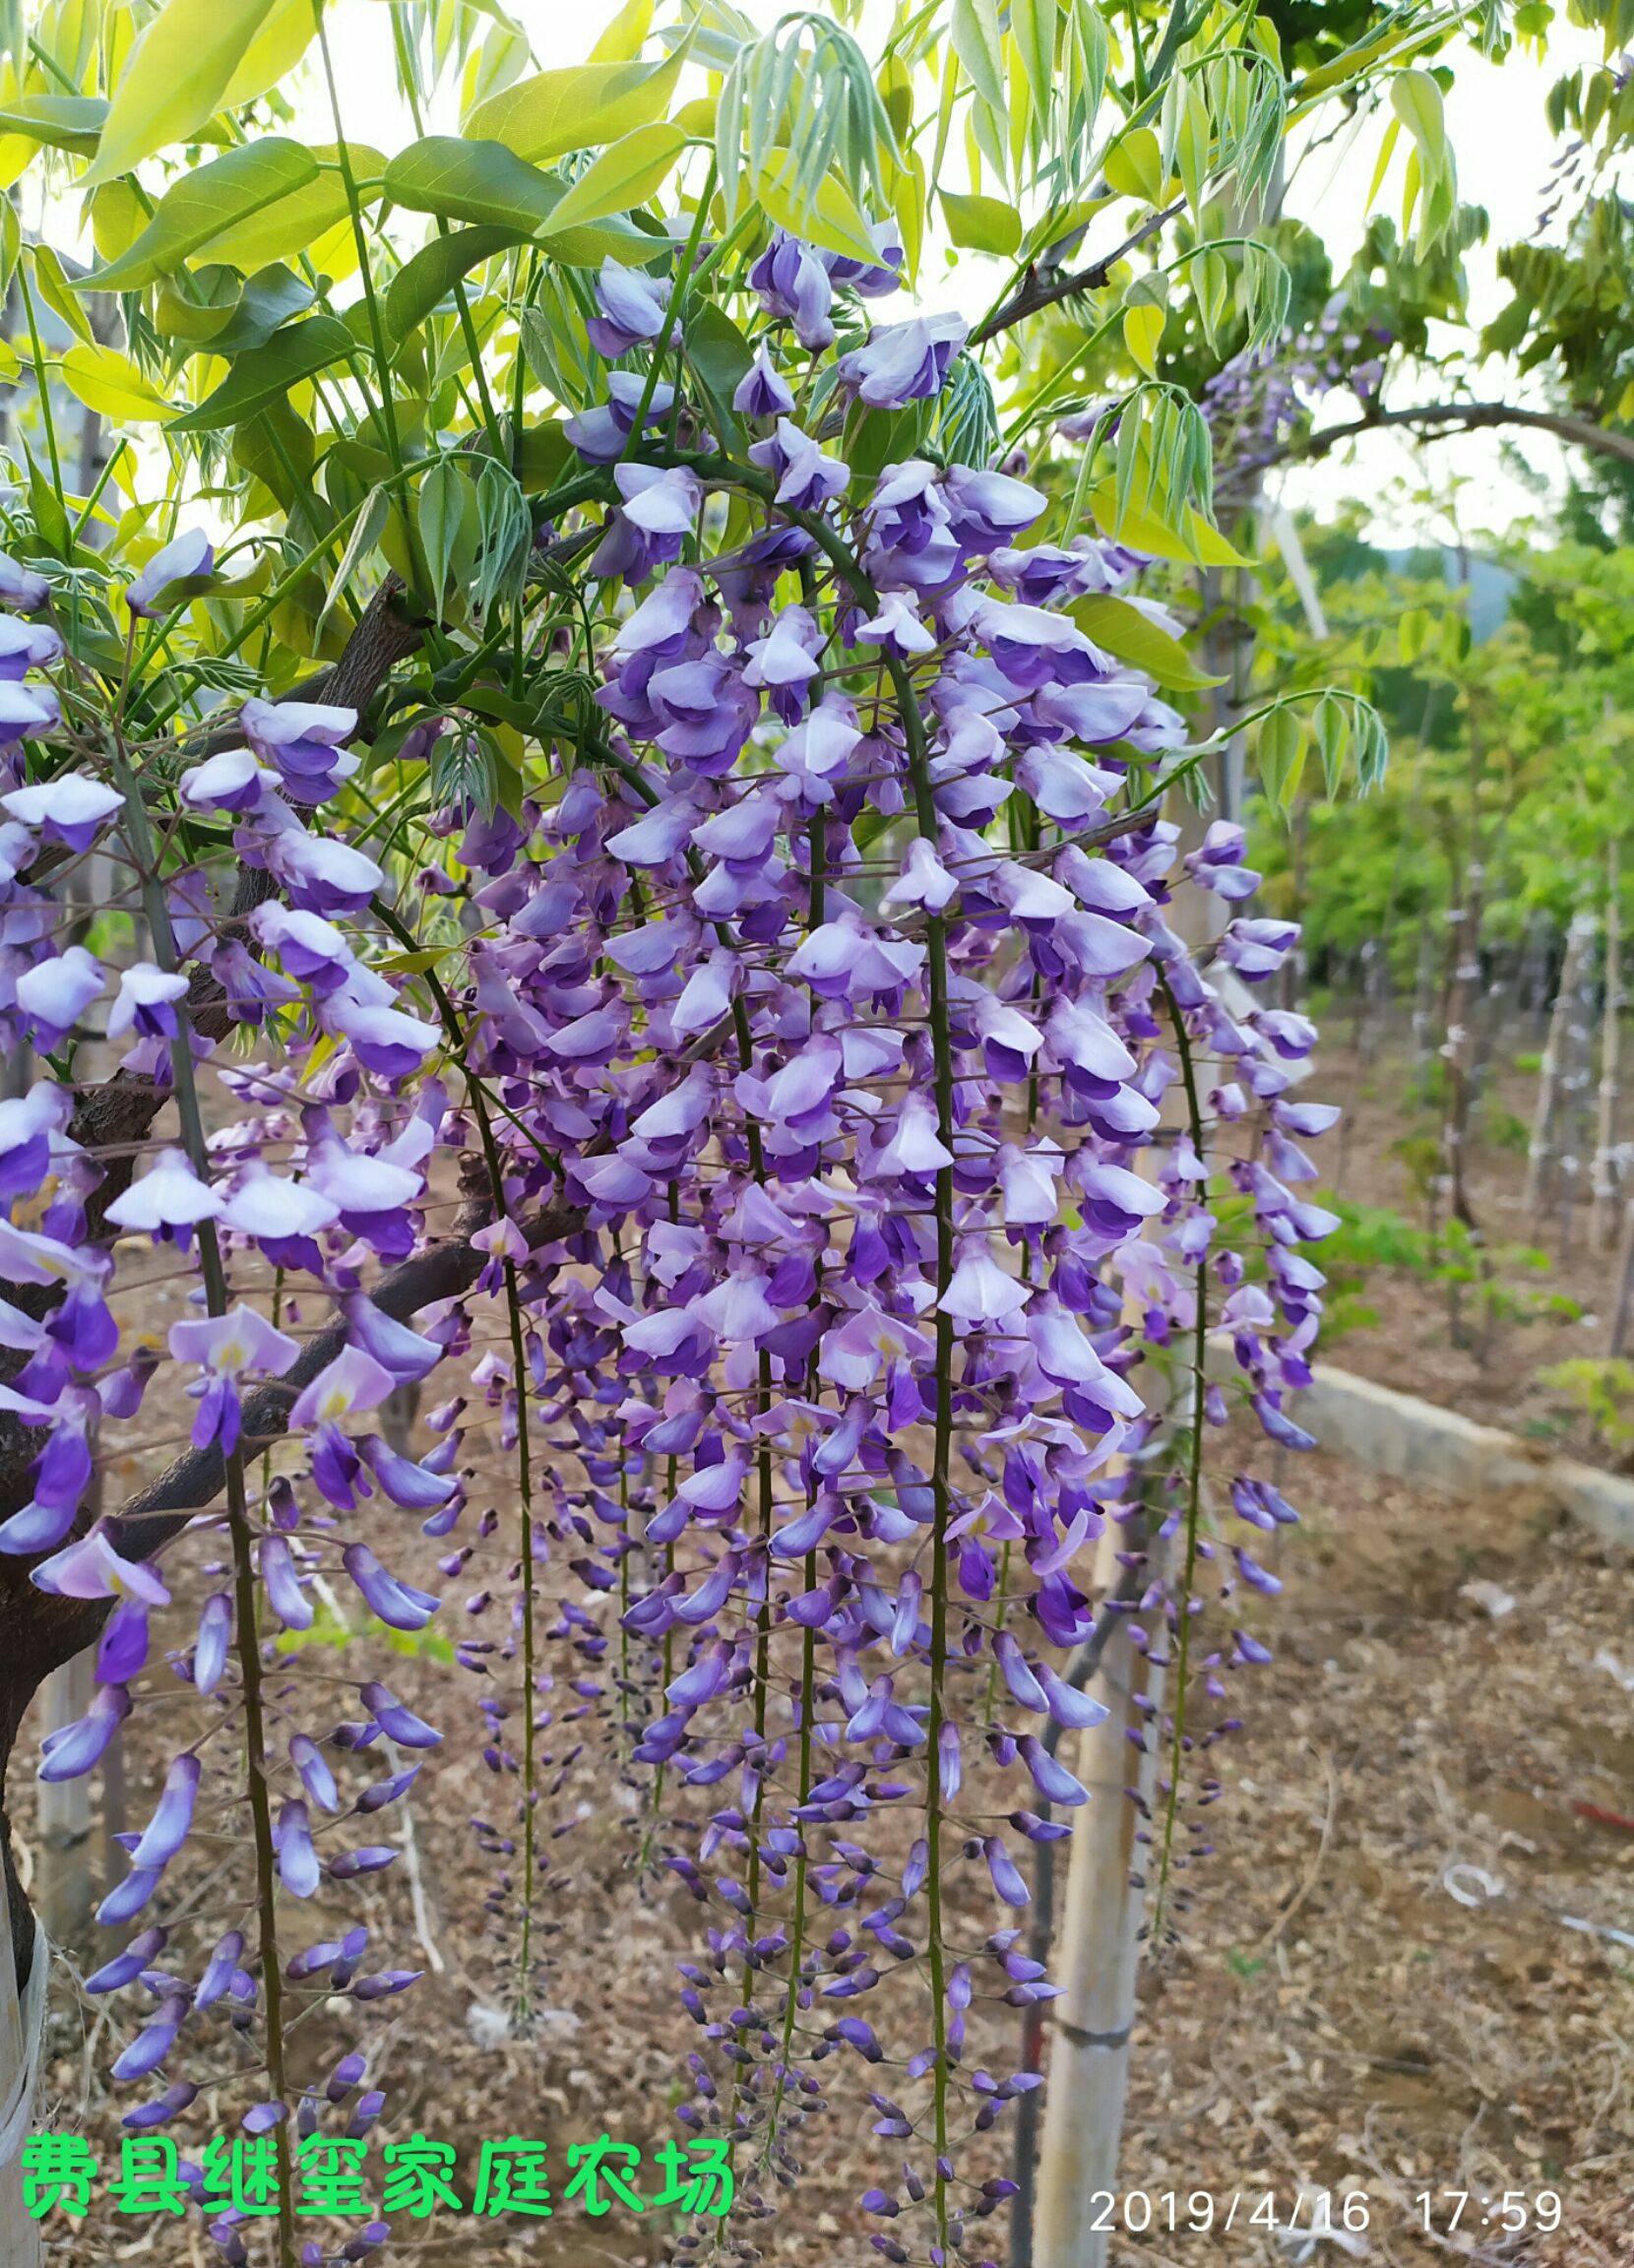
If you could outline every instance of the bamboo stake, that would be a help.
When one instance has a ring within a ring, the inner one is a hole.
[[[1634,1300],[1634,1198],[1625,1203],[1622,1246],[1618,1274],[1618,1289],[1608,1351],[1611,1360],[1621,1359],[1625,1352]]]
[[[1052,1980],[1062,1990],[1052,2007],[1053,2025],[1037,2193],[1035,2268],[1106,2268],[1108,2234],[1098,2198],[1117,2187],[1140,1953],[1147,1920],[1145,1868],[1137,1864],[1140,1822],[1152,1819],[1162,1748],[1163,1671],[1134,1642],[1130,1617],[1121,1619],[1107,1640],[1098,1672],[1087,1688],[1108,1713],[1100,1723],[1079,1733],[1073,1770],[1091,1798],[1074,1816],[1066,1898]],[[1189,883],[1175,891],[1168,921],[1187,944],[1208,942],[1225,926],[1225,911],[1217,898]],[[1110,1521],[1098,1541],[1092,1584],[1107,1600],[1123,1589],[1128,1536]],[[1181,814],[1182,840],[1202,838],[1203,821],[1190,809]],[[1162,1578],[1161,1546],[1154,1542],[1145,1573],[1148,1586]],[[1150,1175],[1157,1166],[1156,1149],[1150,1144],[1140,1153],[1138,1169]],[[1223,767],[1226,816],[1232,813],[1232,772]],[[1149,1400],[1149,1413],[1163,1426],[1165,1415]]]
[[[34,2079],[31,2064],[33,2046],[17,1983],[14,1941],[8,1897],[0,1892],[0,2117],[16,2112],[25,2131],[31,2120]],[[0,2268],[39,2268],[42,2256],[40,2226],[25,2210],[21,2152],[24,2133],[16,2133],[14,2146],[0,2168]]]
[[[1558,1258],[1563,1266],[1570,1251],[1577,1205],[1581,1200],[1585,1184],[1584,1158],[1590,1146],[1589,1100],[1592,1072],[1591,952],[1587,943],[1579,961],[1566,1033],[1565,1070],[1560,1082],[1557,1117],[1561,1135],[1557,1160]],[[1594,914],[1589,915],[1588,939],[1592,942],[1596,924]]]
[[[1568,928],[1559,982],[1551,1011],[1541,1063],[1529,1149],[1524,1203],[1536,1226],[1543,1203],[1560,1084],[1566,1060],[1573,996],[1577,988],[1580,966],[1595,924],[1593,914],[1580,908],[1573,915]]]
[[[1035,2257],[1038,2268],[1105,2268],[1108,2238],[1096,2198],[1117,2184],[1145,1908],[1144,1892],[1134,1881],[1138,1821],[1151,1816],[1160,1746],[1155,1728],[1162,1704],[1162,1672],[1134,1648],[1130,1621],[1124,1617],[1111,1634],[1091,1689],[1110,1713],[1101,1723],[1080,1733],[1073,1769],[1092,1799],[1075,1817],[1065,1908],[1053,1980],[1063,1990],[1055,2004],[1039,2175]],[[1121,1580],[1122,1531],[1108,1523],[1099,1544],[1094,1580],[1109,1597]],[[1148,1734],[1140,1751],[1128,1735],[1143,1729]]]
[[[38,1796],[40,1881],[37,1908],[50,1937],[64,1943],[81,1935],[90,1921],[93,1899],[91,1857],[91,1782],[88,1774],[64,1782],[41,1782]],[[48,1676],[40,1694],[44,1731],[47,1734],[77,1721],[89,1711],[94,1690],[94,1652],[88,1649]]]
[[[1611,1244],[1615,1227],[1617,1170],[1616,1149],[1620,1060],[1621,944],[1619,906],[1619,847],[1614,839],[1606,846],[1607,872],[1603,959],[1600,1082],[1597,1099],[1597,1132],[1592,1173],[1591,1248],[1604,1253]]]

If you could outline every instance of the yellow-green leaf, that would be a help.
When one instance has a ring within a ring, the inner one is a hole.
[[[1148,127],[1138,127],[1125,134],[1107,155],[1104,165],[1105,179],[1116,195],[1142,201],[1154,207],[1162,205],[1166,185],[1158,136]]]
[[[712,144],[715,138],[719,107],[718,95],[711,94],[696,97],[682,104],[675,113],[672,122],[692,141]]]
[[[1157,377],[1157,352],[1164,332],[1166,317],[1163,308],[1148,303],[1128,305],[1123,314],[1122,327],[1125,346],[1138,367],[1148,376]]]
[[[162,422],[172,416],[172,409],[123,353],[107,346],[80,343],[69,347],[59,362],[60,375],[73,393],[87,407],[116,424]]]
[[[974,89],[996,113],[1002,113],[1006,107],[1001,36],[995,0],[954,0],[950,26],[951,43]]]
[[[599,62],[538,73],[480,102],[464,123],[471,138],[497,140],[531,162],[542,163],[576,150],[601,146],[662,115],[683,64],[679,47],[668,59],[658,63]]]
[[[606,149],[569,189],[551,216],[549,232],[626,211],[645,202],[669,174],[688,139],[678,126],[660,122],[637,128]]]
[[[128,178],[122,178],[97,188],[87,201],[94,244],[98,258],[110,264],[124,255],[147,223],[148,215],[136,193],[135,184]]]
[[[316,33],[317,16],[313,0],[275,0],[275,5],[245,52],[222,96],[220,106],[229,110],[251,102],[281,84],[296,67]]]
[[[1304,764],[1306,737],[1303,725],[1294,711],[1279,705],[1261,720],[1256,737],[1257,767],[1264,791],[1275,808],[1286,815],[1293,802]]]
[[[1129,600],[1101,593],[1075,601],[1068,610],[1091,642],[1143,672],[1168,691],[1196,691],[1223,683],[1223,678],[1206,674],[1196,666],[1182,645]]]
[[[1440,86],[1430,73],[1414,69],[1400,72],[1393,77],[1390,88],[1392,106],[1421,148],[1434,157],[1445,145],[1444,104]]]
[[[1381,141],[1380,151],[1365,202],[1364,213],[1370,213],[1386,178],[1393,154],[1400,137],[1402,123],[1399,117],[1389,121]]]
[[[418,975],[438,967],[449,955],[450,948],[446,945],[401,953],[389,957],[377,964],[383,975]]]
[[[956,245],[1013,259],[1021,241],[1021,219],[1014,207],[999,199],[983,196],[961,195],[944,190],[940,194],[951,240]]]
[[[896,172],[891,186],[891,200],[904,249],[906,278],[911,286],[916,282],[925,226],[925,181],[923,165],[916,153],[910,153],[908,159]]]
[[[654,13],[654,0],[626,0],[626,4],[621,8],[593,47],[590,60],[594,63],[625,63],[637,60],[650,30]]]
[[[326,168],[306,184],[246,219],[235,221],[194,248],[190,257],[202,262],[230,264],[248,275],[295,253],[310,250],[317,261],[319,238],[349,218],[345,182],[338,168],[336,146],[317,146],[310,154]],[[352,142],[346,150],[364,207],[378,202],[386,161],[380,151]]]
[[[160,276],[174,274],[195,250],[284,198],[292,196],[319,179],[318,161],[304,146],[286,138],[267,137],[246,144],[183,175],[161,198],[149,223],[126,256],[85,278],[80,289],[117,291],[140,288]]]
[[[214,431],[240,424],[283,400],[292,386],[354,351],[355,343],[346,323],[326,313],[284,327],[266,344],[235,358],[226,375],[200,404],[177,420],[177,430]]]
[[[59,94],[28,94],[10,98],[0,108],[0,134],[19,136],[47,147],[55,147],[82,156],[94,155],[108,114],[108,104],[100,98]]]
[[[1172,526],[1145,510],[1130,510],[1119,519],[1115,478],[1107,475],[1091,492],[1089,500],[1096,521],[1104,532],[1135,548],[1179,563],[1240,567],[1249,564],[1220,531],[1189,506],[1183,508]]]
[[[94,344],[94,335],[84,308],[76,298],[55,252],[47,244],[39,243],[30,249],[36,284],[41,298],[76,337],[87,345]]]
[[[280,0],[169,0],[142,32],[118,81],[89,182],[93,186],[131,169],[148,156],[194,136],[220,109],[234,77]]]
[[[781,173],[786,169],[787,152],[774,149],[767,172],[750,180],[750,192],[774,223],[818,248],[877,265],[880,255],[865,219],[842,183],[834,175],[824,175],[811,202],[798,200]]]
[[[655,240],[611,215],[595,221],[558,225],[555,216],[569,193],[559,178],[520,158],[503,143],[435,135],[410,145],[392,159],[385,172],[384,192],[393,203],[447,219],[515,229],[526,235],[547,233],[554,257],[572,267],[598,267],[607,256],[624,261],[651,257]]]

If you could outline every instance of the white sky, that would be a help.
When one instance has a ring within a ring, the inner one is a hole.
[[[1464,536],[1506,529],[1536,513],[1539,502],[1502,465],[1505,444],[1491,433],[1459,435],[1420,449],[1404,433],[1377,434],[1324,464],[1283,474],[1283,500],[1326,514],[1358,494],[1369,499],[1374,539],[1392,543],[1446,536],[1454,531],[1444,505],[1453,497]],[[1460,54],[1447,115],[1463,198],[1489,211],[1492,246],[1529,236],[1537,224],[1554,149],[1543,119],[1544,95],[1567,68],[1600,59],[1600,41],[1581,30],[1560,26],[1543,60],[1518,50],[1499,68],[1470,50]],[[412,131],[395,92],[388,13],[373,0],[344,0],[330,12],[331,40],[347,133],[391,151]],[[1288,205],[1326,239],[1337,271],[1346,265],[1362,232],[1362,203],[1372,176],[1383,126],[1376,118],[1296,167]],[[545,67],[582,60],[615,11],[619,0],[509,0]],[[950,277],[931,252],[922,267],[925,297],[977,313],[992,297],[994,265],[966,253]],[[1478,324],[1506,299],[1489,247],[1471,255],[1472,315]],[[1557,486],[1565,460],[1548,435],[1513,434],[1508,443]],[[309,83],[298,97],[296,130],[318,141],[332,136],[322,83]],[[1446,391],[1431,371],[1415,390],[1403,370],[1392,379],[1392,403],[1439,399]],[[1399,212],[1405,135],[1380,200],[1384,210]],[[739,0],[751,18],[771,24],[787,0]],[[1482,397],[1507,391],[1495,366],[1477,390]],[[431,129],[454,130],[451,114],[427,120]]]

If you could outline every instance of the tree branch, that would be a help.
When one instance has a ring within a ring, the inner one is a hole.
[[[1391,427],[1439,428],[1443,431],[1488,429],[1511,425],[1549,432],[1564,442],[1627,463],[1634,463],[1634,435],[1570,412],[1535,410],[1502,402],[1425,404],[1398,410],[1376,410],[1345,423],[1320,428],[1288,442],[1269,457],[1256,457],[1252,468],[1257,473],[1271,464],[1312,461],[1349,440]],[[1436,431],[1428,431],[1425,438],[1441,437]]]
[[[1153,214],[1114,250],[1084,269],[1067,272],[1045,266],[1030,265],[1019,287],[971,334],[968,344],[973,349],[1029,316],[1070,297],[1107,286],[1112,270],[1185,210],[1183,198]]]
[[[185,1528],[192,1516],[209,1508],[224,1484],[225,1467],[219,1447],[188,1451],[153,1481],[129,1497],[109,1522],[111,1538],[124,1557],[146,1558]],[[494,1213],[486,1196],[469,1201],[453,1234],[430,1245],[390,1271],[367,1294],[374,1304],[395,1321],[405,1322],[426,1306],[470,1291],[492,1257],[471,1240]],[[289,1370],[246,1396],[242,1410],[242,1438],[247,1455],[264,1448],[287,1432],[289,1411],[300,1391],[338,1356],[348,1340],[345,1321],[337,1321],[310,1339]],[[523,1225],[523,1232],[534,1252],[573,1235],[587,1225],[584,1209],[555,1204]]]

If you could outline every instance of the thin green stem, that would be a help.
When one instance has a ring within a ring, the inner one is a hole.
[[[523,1677],[525,1689],[522,1767],[524,1829],[522,1916],[514,2011],[519,2030],[530,2022],[534,1899],[537,1873],[535,1687],[536,1644],[534,1608],[533,1484],[523,1306],[515,1264],[507,1255],[503,1270],[517,1403]],[[503,1165],[480,1080],[468,1076],[467,1086],[487,1165],[496,1214],[504,1216]],[[464,1058],[470,1046],[463,1021],[433,970],[422,972],[447,1029]],[[412,947],[412,934],[376,900],[376,909],[400,940]]]
[[[36,392],[46,438],[56,499],[66,518],[66,499],[57,439],[49,396],[49,385],[32,293],[29,280],[27,259],[19,257],[15,271],[25,310],[29,330],[35,376]]]
[[[1167,1795],[1152,1925],[1155,1938],[1160,1933],[1170,1881],[1179,1812],[1187,1704],[1187,1684],[1193,1619],[1193,1587],[1200,1544],[1202,1468],[1206,1418],[1208,1311],[1208,1261],[1200,1258],[1195,1268],[1191,1404],[1186,1478],[1185,1544],[1178,1598],[1179,1626],[1175,1663],[1175,1685]],[[1160,967],[1156,974],[1172,1023],[1187,1107],[1188,1131],[1200,1161],[1204,1153],[1205,1128],[1191,1040],[1165,972]],[[1201,1202],[1207,1183],[1198,1183],[1194,1192]]]
[[[470,357],[486,429],[496,457],[505,463],[507,455],[502,430],[489,390],[463,278],[456,277],[453,287],[458,315]],[[394,38],[400,66],[400,79],[409,105],[411,120],[416,138],[424,135],[416,73],[407,42],[407,31],[403,10],[394,5],[391,9]],[[436,223],[439,236],[446,239],[450,233],[448,220],[439,214]]]

